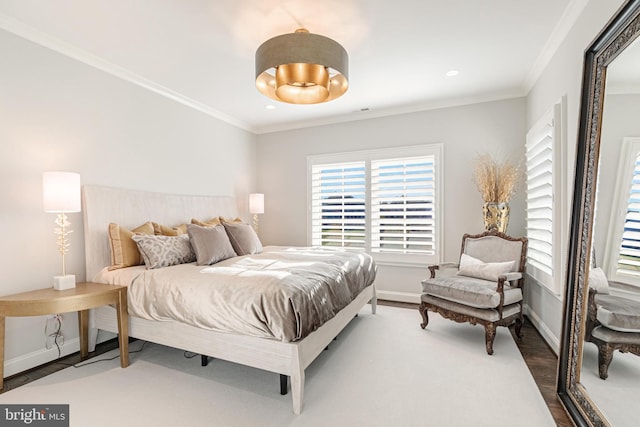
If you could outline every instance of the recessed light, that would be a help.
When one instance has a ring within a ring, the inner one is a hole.
[[[267,104],[266,106],[265,104],[265,108],[269,110],[274,110],[276,107],[275,106],[271,104]]]
[[[445,75],[448,77],[458,76],[457,75],[459,74],[459,70],[455,69],[453,69],[448,71],[447,71]]]

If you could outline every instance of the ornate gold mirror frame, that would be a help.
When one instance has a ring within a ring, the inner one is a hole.
[[[569,246],[568,268],[564,308],[564,315],[559,359],[557,392],[559,398],[577,426],[604,426],[609,425],[601,412],[589,397],[587,391],[580,383],[580,371],[582,355],[587,296],[587,274],[589,270],[590,260],[601,128],[607,66],[640,34],[640,0],[629,0],[620,9],[585,52],[585,60],[583,73],[573,199]]]

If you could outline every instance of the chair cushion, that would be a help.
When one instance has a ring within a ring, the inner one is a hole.
[[[596,338],[604,342],[608,343],[625,344],[629,344],[640,345],[640,333],[632,333],[615,331],[602,326],[597,326],[599,327],[594,328],[591,335]]]
[[[444,278],[426,279],[422,281],[422,289],[424,293],[451,301],[477,308],[496,308],[500,302],[500,297],[498,292],[496,292],[496,282],[479,279],[463,276],[455,276]],[[522,300],[522,292],[520,288],[505,284],[504,289],[504,299],[503,306],[513,304]]]
[[[632,300],[610,295],[596,294],[595,301],[597,308],[596,319],[604,326],[615,331],[626,332],[640,332],[640,301]]]
[[[476,308],[454,302],[426,294],[422,294],[421,299],[423,301],[445,309],[451,311],[465,315],[472,316],[486,321],[493,322],[500,320],[499,314],[497,310],[492,308],[488,309],[484,309]],[[503,319],[521,312],[521,306],[518,304],[514,304],[512,305],[503,307]]]

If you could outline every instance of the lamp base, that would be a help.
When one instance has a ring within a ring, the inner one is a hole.
[[[54,276],[53,284],[53,288],[57,290],[65,290],[75,288],[76,284],[75,275],[65,275],[63,276]]]

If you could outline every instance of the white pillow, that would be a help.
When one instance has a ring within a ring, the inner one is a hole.
[[[498,276],[515,271],[515,261],[500,262],[492,263],[485,263],[482,261],[466,254],[462,254],[460,260],[459,270],[456,274],[471,277],[493,281],[498,281]]]
[[[597,293],[604,294],[610,294],[609,287],[607,278],[602,268],[594,268],[590,270],[588,277],[588,287],[595,289]]]

